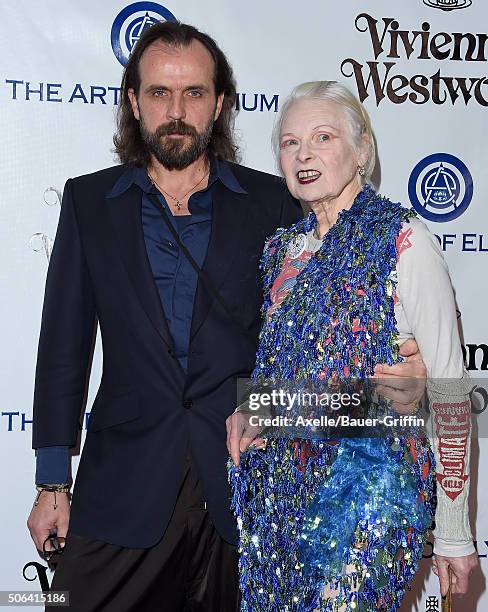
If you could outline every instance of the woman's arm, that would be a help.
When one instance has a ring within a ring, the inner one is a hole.
[[[430,433],[436,460],[437,486],[437,502],[434,551],[437,555],[452,557],[466,556],[475,552],[468,516],[470,442],[471,438],[469,392],[469,384],[463,364],[463,359],[457,324],[455,302],[448,269],[436,240],[423,223],[417,219],[403,225],[399,250],[397,300],[399,332],[410,332],[415,337],[427,368],[429,378],[427,386],[431,409]],[[457,436],[442,436],[446,423]]]

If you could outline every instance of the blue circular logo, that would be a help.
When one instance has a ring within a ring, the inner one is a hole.
[[[176,17],[167,9],[161,5],[153,2],[136,2],[126,7],[118,14],[113,23],[111,31],[111,41],[113,52],[120,63],[125,67],[127,63],[131,52],[145,29],[158,22],[176,20]]]
[[[436,153],[426,157],[417,164],[411,174],[408,186],[409,197],[413,207],[421,216],[430,221],[439,222],[446,222],[457,218],[465,212],[471,202],[473,194],[473,182],[471,174],[465,164],[458,158],[452,155],[444,153]]]

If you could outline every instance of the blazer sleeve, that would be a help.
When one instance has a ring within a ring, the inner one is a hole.
[[[83,251],[75,210],[73,194],[73,182],[70,178],[65,186],[58,226],[47,275],[36,367],[33,415],[33,448],[52,446],[74,446],[77,442],[81,409],[83,403],[96,330],[96,316],[93,289]]]

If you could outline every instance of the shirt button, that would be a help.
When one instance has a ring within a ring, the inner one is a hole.
[[[190,399],[186,399],[188,400],[184,400],[183,405],[183,407],[187,409],[191,408],[192,404],[192,400]]]

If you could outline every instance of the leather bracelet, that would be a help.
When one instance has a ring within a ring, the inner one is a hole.
[[[62,484],[36,484],[36,490],[40,492],[43,491],[61,493],[68,493],[71,488],[69,484],[64,483]]]
[[[55,484],[51,485],[47,484],[35,485],[38,492],[36,498],[34,502],[34,506],[38,507],[40,497],[43,492],[50,492],[54,493],[54,500],[53,509],[56,510],[58,506],[57,505],[57,493],[66,493],[69,497],[70,489],[70,485],[66,484]]]

